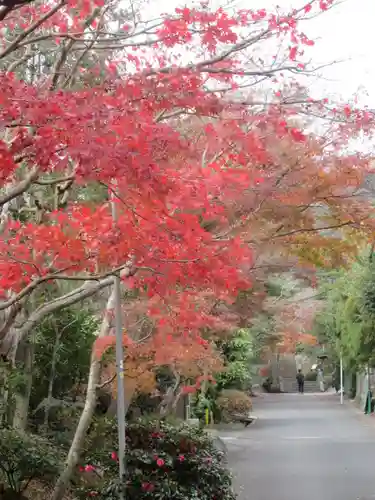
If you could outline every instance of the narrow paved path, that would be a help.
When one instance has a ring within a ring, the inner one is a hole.
[[[254,412],[260,419],[247,429],[223,434],[229,450],[229,461],[236,477],[236,486],[241,500],[375,500],[375,419],[360,414],[348,404],[341,406],[337,395],[315,394],[282,394],[278,395],[263,395],[255,399]]]

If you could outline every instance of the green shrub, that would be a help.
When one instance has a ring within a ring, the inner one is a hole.
[[[234,500],[236,497],[232,489],[231,476],[223,464],[224,454],[216,449],[212,440],[204,430],[182,423],[171,423],[165,420],[151,420],[143,419],[127,426],[127,440],[126,477],[122,485],[118,480],[118,467],[116,445],[117,431],[115,423],[107,424],[106,430],[100,426],[92,431],[88,449],[95,447],[97,451],[86,453],[85,462],[81,464],[81,471],[95,469],[98,473],[97,485],[84,488],[81,492],[82,498],[90,498],[95,495],[97,499],[117,500],[120,487],[124,487],[127,500],[153,499],[158,500],[220,500]]]
[[[8,491],[18,494],[26,490],[30,482],[35,479],[47,483],[54,480],[58,473],[62,462],[60,454],[58,450],[50,445],[47,441],[35,435],[21,433],[12,429],[2,429],[0,432],[0,474],[6,485]]]

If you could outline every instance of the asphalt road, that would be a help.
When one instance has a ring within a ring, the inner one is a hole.
[[[229,463],[235,475],[235,484],[241,500],[375,500],[375,418],[363,415],[348,404],[341,406],[337,395],[317,394],[290,394],[286,395],[263,395],[255,399],[254,413],[260,418],[247,429],[220,433],[225,440],[229,453]]]

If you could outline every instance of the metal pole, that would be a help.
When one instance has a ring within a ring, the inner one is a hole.
[[[343,402],[343,394],[344,390],[343,385],[343,362],[342,355],[340,355],[340,403],[342,406]]]
[[[369,415],[372,413],[372,406],[371,387],[371,371],[369,363],[367,367],[368,377],[368,387],[367,406],[367,411]]]
[[[120,485],[119,500],[125,500],[124,486],[125,482],[125,473],[126,467],[125,463],[126,447],[126,425],[125,421],[126,417],[125,406],[124,366],[124,357],[123,340],[121,302],[121,286],[120,273],[115,275],[114,282],[115,308],[114,306],[116,345],[116,363],[117,385],[117,409],[118,431],[118,449]],[[117,219],[117,215],[115,194],[112,192],[112,204],[111,202],[113,223],[115,229]]]

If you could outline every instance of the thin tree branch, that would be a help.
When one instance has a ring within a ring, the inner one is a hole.
[[[25,179],[20,182],[11,189],[5,194],[0,196],[0,208],[6,203],[10,201],[25,192],[38,177],[38,168],[34,166],[34,168]]]
[[[19,58],[17,58],[8,66],[7,71],[8,73],[14,72],[17,67],[26,62],[32,57],[35,55],[32,50],[32,45],[28,46],[23,56]]]
[[[38,286],[45,282],[53,280],[81,281],[99,281],[108,277],[113,276],[124,269],[128,264],[124,264],[106,273],[99,275],[100,274],[88,275],[71,275],[61,274],[60,270],[55,273],[51,273],[45,276],[35,279],[24,288],[17,294],[8,300],[4,302],[0,303],[0,311],[6,309],[34,291]]]
[[[285,233],[278,234],[273,236],[273,238],[276,238],[287,237],[295,234],[302,233],[317,232],[325,230],[338,229],[347,226],[351,225],[355,225],[355,221],[349,220],[349,221],[335,225],[321,227],[313,228],[305,228],[293,230]]]
[[[62,178],[52,179],[38,179],[33,182],[34,184],[41,185],[54,185],[66,182],[71,181],[75,179],[75,176],[73,175],[69,176],[63,177]]]
[[[60,310],[73,305],[92,296],[99,291],[110,286],[114,283],[114,277],[110,276],[95,283],[90,282],[81,287],[77,293],[69,293],[41,306],[33,312],[20,328],[16,330],[16,339],[13,339],[12,344],[12,348],[17,346],[44,317],[58,310]],[[121,277],[123,278],[132,276],[135,272],[132,261],[121,271]]]
[[[7,56],[10,53],[18,48],[20,43],[30,34],[38,28],[47,20],[51,17],[62,7],[66,4],[66,0],[63,0],[56,4],[53,8],[40,18],[28,28],[19,35],[4,51],[0,53],[0,60]],[[0,21],[1,19],[1,13],[0,15]]]
[[[102,389],[112,383],[116,378],[117,373],[116,375],[116,373],[108,379],[102,383],[97,385],[98,390],[99,389]]]

